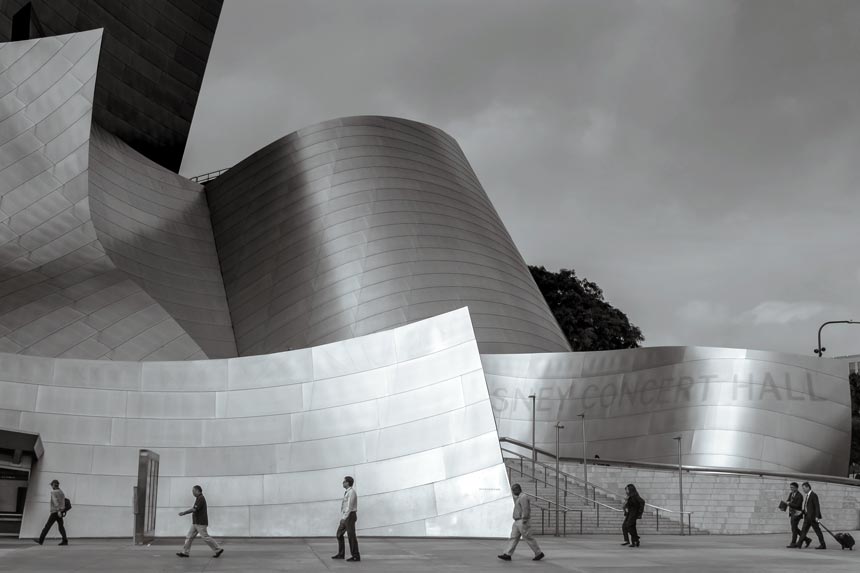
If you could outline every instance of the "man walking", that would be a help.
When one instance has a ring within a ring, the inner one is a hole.
[[[522,494],[522,490],[520,484],[514,484],[511,488],[515,501],[513,513],[513,525],[507,550],[502,554],[498,555],[498,558],[507,561],[511,561],[514,552],[519,542],[520,538],[525,539],[529,546],[535,554],[533,560],[538,561],[544,558],[544,554],[531,533],[530,524],[530,502],[527,496]]]
[[[54,479],[51,483],[52,490],[50,494],[50,515],[36,543],[42,545],[47,535],[54,523],[57,523],[62,539],[58,545],[65,546],[69,544],[64,524],[65,508],[66,500],[64,492],[60,489],[58,480]]]
[[[186,510],[179,513],[179,517],[192,513],[192,524],[187,534],[183,550],[175,555],[182,557],[189,557],[189,553],[193,540],[199,534],[204,541],[215,552],[213,557],[218,558],[225,551],[208,533],[208,514],[207,503],[202,491],[202,487],[196,484],[192,489],[192,493],[195,497],[195,502],[192,508]]]
[[[800,522],[803,517],[803,509],[804,497],[798,490],[798,483],[793,481],[790,485],[790,493],[787,500],[788,511],[792,536],[791,541],[787,548],[797,548],[799,544],[806,542],[807,547],[811,542],[810,537],[800,537]]]
[[[331,558],[334,559],[345,559],[345,554],[344,533],[347,533],[351,557],[345,561],[352,562],[360,562],[360,556],[355,527],[357,520],[357,495],[353,487],[354,479],[350,476],[345,476],[342,485],[345,491],[342,501],[340,522],[336,534],[338,545],[338,553]]]
[[[812,540],[806,535],[811,527],[815,532],[819,541],[819,545],[816,549],[823,550],[827,548],[819,525],[818,520],[822,518],[819,501],[817,494],[813,492],[810,483],[805,481],[802,485],[804,494],[804,498],[802,506],[803,518],[803,526],[800,532],[800,541],[797,545],[797,548],[801,548],[804,541],[807,548]]]

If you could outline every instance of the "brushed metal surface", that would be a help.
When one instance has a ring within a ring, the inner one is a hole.
[[[93,100],[103,31],[92,31],[0,45],[0,122],[0,350],[38,356],[122,360],[169,360],[236,355],[235,346],[202,188],[179,177],[139,156],[119,140],[92,126]]]
[[[600,352],[517,355],[482,355],[482,362],[500,434],[531,443],[531,393],[536,395],[536,445],[554,451],[555,423],[560,420],[566,427],[561,434],[561,454],[568,456],[582,456],[582,431],[578,414],[585,413],[588,456],[598,455],[607,459],[677,463],[677,444],[671,438],[682,435],[684,462],[694,465],[780,470],[843,476],[847,473],[851,430],[850,393],[844,361],[760,351],[694,347],[668,347]]]
[[[180,536],[188,524],[175,513],[190,503],[190,488],[201,483],[209,502],[211,530],[217,535],[332,535],[337,525],[343,475],[354,475],[360,498],[359,532],[392,535],[505,537],[512,504],[478,349],[465,308],[395,329],[319,347],[271,355],[221,360],[135,363],[53,359],[0,354],[0,393],[5,407],[21,416],[3,419],[17,429],[40,433],[46,452],[33,474],[21,536],[33,536],[43,524],[50,479],[59,479],[75,505],[75,515],[68,518],[68,529],[100,538],[131,534],[131,488],[136,482],[139,448],[146,448],[160,454],[157,536]]]
[[[262,354],[342,340],[403,325],[468,305],[481,351],[510,352],[561,351],[570,349],[514,244],[460,148],[450,136],[430,126],[402,119],[378,117],[349,117],[310,126],[266,146],[206,186],[215,234],[239,355]]]

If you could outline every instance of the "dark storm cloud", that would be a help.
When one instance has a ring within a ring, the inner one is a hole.
[[[457,137],[527,261],[552,267],[571,267],[603,286],[608,298],[643,328],[649,344],[696,344],[761,348],[810,353],[821,320],[857,317],[860,264],[855,253],[860,240],[857,222],[860,160],[860,3],[849,1],[612,1],[358,1],[228,2],[224,7],[182,170],[189,175],[231,165],[281,135],[327,118],[355,114],[399,115],[436,125]],[[826,334],[833,353],[860,353],[860,332],[837,327]]]

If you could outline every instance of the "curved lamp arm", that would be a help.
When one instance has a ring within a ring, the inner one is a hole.
[[[822,330],[826,325],[833,324],[860,324],[859,322],[852,320],[841,320],[837,321],[828,321],[823,323],[820,327],[818,331],[818,345],[816,349],[814,349],[814,353],[821,357],[822,357],[826,349],[821,344],[821,334]]]

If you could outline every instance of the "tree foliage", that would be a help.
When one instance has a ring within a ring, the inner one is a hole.
[[[626,314],[605,301],[602,289],[595,283],[577,277],[573,269],[562,269],[557,272],[548,271],[544,266],[529,266],[532,275],[571,346],[574,351],[586,351],[637,348],[644,340],[641,330],[630,322]]]

